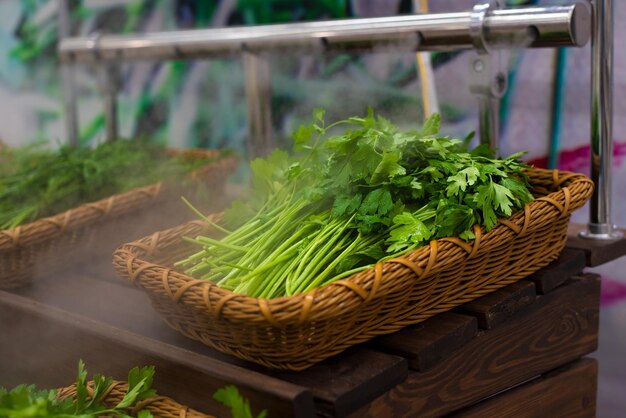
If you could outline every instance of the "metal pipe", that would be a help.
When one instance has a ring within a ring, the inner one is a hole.
[[[92,38],[72,38],[63,40],[58,49],[63,62],[95,62],[100,60],[119,61],[150,59],[178,59],[239,54],[243,52],[252,52],[296,50],[300,53],[333,50],[370,50],[399,51],[471,49],[474,41],[470,32],[472,12],[462,12],[329,21],[287,24],[149,33],[125,36],[115,35],[102,35],[95,44]],[[506,10],[495,10],[484,18],[484,30],[485,42],[494,47],[535,47],[582,46],[589,40],[589,26],[584,23],[589,21],[589,10],[583,3],[573,5],[525,8]]]
[[[73,66],[62,66],[60,70],[61,72],[61,79],[63,90],[63,103],[65,115],[67,141],[69,145],[74,146],[78,145],[79,141],[78,134],[78,123],[77,104],[76,91],[74,82],[75,76]],[[70,11],[68,7],[67,0],[58,0],[58,37],[61,41],[71,35]]]
[[[591,105],[591,177],[595,184],[595,190],[590,202],[590,218],[587,231],[581,232],[581,236],[591,239],[608,240],[620,238],[623,234],[615,229],[611,219],[611,174],[613,149],[612,144],[612,132],[613,102],[612,90],[613,84],[613,0],[593,0],[592,46]]]

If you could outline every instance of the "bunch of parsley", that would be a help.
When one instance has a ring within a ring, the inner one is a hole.
[[[60,418],[79,417],[83,418],[107,416],[122,418],[131,418],[128,412],[134,404],[155,395],[155,391],[151,388],[154,371],[154,367],[133,368],[128,375],[128,390],[123,399],[113,406],[104,405],[100,399],[113,383],[113,379],[97,374],[93,376],[92,395],[89,395],[87,380],[87,374],[84,364],[81,360],[78,367],[78,375],[76,381],[76,394],[74,398],[58,399],[56,390],[37,390],[34,385],[20,385],[9,391],[0,387],[0,416],[10,418]],[[147,410],[141,410],[135,416],[139,418],[151,418],[152,414]]]
[[[37,390],[34,385],[20,385],[9,391],[0,386],[0,417],[9,418],[70,418],[75,417],[86,418],[95,417],[140,418],[153,418],[152,414],[146,409],[140,410],[134,415],[130,415],[130,411],[134,405],[141,401],[156,395],[155,391],[151,388],[153,380],[154,370],[153,366],[131,369],[128,375],[128,390],[122,399],[117,404],[112,406],[104,404],[101,399],[114,382],[111,378],[97,374],[93,376],[92,394],[89,395],[87,375],[83,361],[79,360],[78,373],[75,384],[77,393],[74,397],[59,399],[57,390]],[[218,390],[213,394],[214,399],[226,406],[230,409],[232,418],[254,418],[248,400],[241,396],[235,386],[229,385]],[[263,410],[256,418],[263,418],[267,417],[267,411]]]
[[[431,239],[454,236],[467,240],[475,238],[472,229],[476,223],[489,230],[496,225],[498,217],[507,217],[533,199],[522,170],[528,166],[519,161],[520,153],[501,160],[494,158],[492,150],[482,146],[470,151],[466,148],[471,136],[462,141],[439,136],[440,120],[438,114],[430,117],[419,131],[403,131],[384,118],[375,117],[372,111],[365,117],[354,117],[325,126],[323,111],[316,111],[314,124],[300,127],[294,135],[294,154],[276,150],[266,158],[252,161],[253,182],[250,200],[235,203],[225,214],[225,224],[217,227],[226,235],[220,240],[204,236],[186,239],[201,246],[201,250],[177,264],[187,266],[187,273],[198,278],[210,280],[225,288],[252,296],[270,298],[300,293],[368,268],[378,261],[396,257],[424,245]],[[340,126],[348,129],[334,133]]]

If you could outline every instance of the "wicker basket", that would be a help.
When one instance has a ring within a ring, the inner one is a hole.
[[[28,284],[34,275],[69,265],[75,267],[83,259],[91,263],[97,263],[97,256],[109,258],[111,251],[124,242],[144,235],[155,229],[174,226],[194,217],[190,210],[180,210],[180,195],[192,190],[177,183],[160,182],[79,206],[59,214],[6,230],[0,230],[0,289],[16,288]],[[236,157],[225,157],[208,164],[190,174],[191,179],[206,183],[211,193],[221,194],[227,176],[237,165]],[[182,151],[184,158],[217,157],[216,151],[204,150]]]
[[[137,403],[127,411],[133,416],[141,410],[146,409],[156,418],[216,418],[213,416],[202,413],[180,404],[170,398],[163,396],[153,396]],[[128,385],[126,382],[114,381],[110,388],[105,392],[100,400],[104,405],[113,406],[117,404],[121,401],[128,390]],[[58,399],[65,399],[76,396],[76,386],[72,385],[58,390],[57,395]],[[93,382],[88,382],[88,389],[89,396],[92,395]]]
[[[582,206],[592,193],[594,184],[587,178],[578,174],[530,168],[528,173],[536,199],[510,218],[500,220],[498,225],[485,234],[475,227],[476,240],[467,242],[454,238],[439,239],[405,256],[381,263],[368,270],[299,295],[270,299],[255,298],[231,292],[206,281],[194,279],[171,267],[175,261],[197,250],[181,242],[181,236],[193,236],[209,231],[205,223],[193,222],[161,232],[121,247],[113,254],[115,269],[147,292],[154,306],[170,326],[187,336],[226,353],[273,368],[300,370],[378,335],[387,334],[463,304],[527,276],[555,260],[565,244],[567,228],[571,212]]]

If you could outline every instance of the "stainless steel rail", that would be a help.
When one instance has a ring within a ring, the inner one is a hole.
[[[185,59],[189,58],[239,54],[246,52],[280,51],[293,50],[302,53],[307,51],[348,50],[413,51],[420,50],[453,50],[474,48],[474,42],[471,31],[472,25],[472,12],[463,12],[342,20],[260,26],[162,32],[123,36],[117,35],[105,35],[95,38],[67,38],[60,41],[59,54],[64,63],[161,59]],[[491,11],[484,19],[483,38],[490,47],[548,47],[585,45],[589,38],[589,10],[583,3],[564,6],[539,7]]]

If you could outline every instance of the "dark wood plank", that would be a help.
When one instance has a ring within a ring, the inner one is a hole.
[[[313,393],[317,416],[334,417],[344,417],[391,389],[407,377],[408,371],[406,360],[402,358],[360,348],[355,348],[325,361],[301,372],[275,371],[267,372],[272,376],[309,389]]]
[[[578,233],[587,229],[587,225],[577,224],[570,224],[568,231],[567,247],[574,249],[581,250],[585,253],[587,266],[592,267],[601,265],[626,255],[626,229],[619,229],[625,236],[615,240],[591,240],[579,237]]]
[[[164,329],[160,334],[162,339],[167,339],[168,343],[223,362],[235,365],[306,388],[312,393],[317,416],[344,417],[405,380],[408,374],[407,360],[399,356],[384,353],[362,347],[354,347],[340,354],[300,372],[273,370],[218,352],[196,341],[184,337],[168,329]]]
[[[503,323],[518,312],[532,304],[535,300],[536,292],[534,283],[523,280],[512,284],[465,304],[459,306],[456,310],[463,313],[477,317],[479,327],[485,329],[491,329]]]
[[[452,415],[456,418],[481,418],[488,417],[511,418],[539,418],[552,417],[591,418],[595,417],[597,384],[597,360],[586,358],[555,370],[533,381],[499,395]]]
[[[218,352],[196,341],[187,338],[168,327],[150,305],[147,297],[142,290],[127,287],[122,283],[68,274],[54,279],[39,280],[30,287],[17,290],[23,296],[44,302],[81,315],[154,339],[171,346],[185,349],[209,358],[257,372],[267,376],[304,387],[312,393],[317,411],[328,416],[343,416],[367,403],[404,380],[408,373],[407,362],[404,358],[359,347],[329,359],[303,372],[295,373],[271,370]]]
[[[406,358],[411,369],[422,371],[426,370],[473,338],[478,331],[476,317],[456,313],[447,312],[431,318],[421,323],[406,328],[398,332],[377,338],[369,344],[374,348]]]
[[[406,379],[408,372],[407,360],[402,357],[361,347],[355,347],[300,372],[273,370],[218,352],[196,341],[184,337],[169,329],[164,329],[159,332],[160,338],[175,346],[182,347],[199,354],[261,373],[268,376],[298,385],[307,389],[312,393],[317,416],[342,417],[361,407]]]
[[[487,397],[525,382],[548,371],[566,364],[597,349],[600,281],[597,275],[587,274],[580,279],[574,279],[546,295],[538,297],[533,309],[524,310],[500,327],[481,332],[464,346],[424,373],[411,371],[406,381],[354,413],[351,417],[439,417],[475,403]]]
[[[34,383],[41,387],[56,387],[69,385],[75,378],[77,363],[80,358],[84,359],[90,372],[107,374],[117,379],[124,379],[129,369],[135,366],[150,364],[156,366],[155,388],[161,393],[198,410],[226,415],[226,409],[211,398],[214,391],[228,384],[235,384],[244,396],[248,397],[254,410],[268,409],[270,416],[311,417],[315,414],[311,392],[305,388],[188,351],[47,305],[5,292],[0,292],[0,334],[3,338],[0,347],[0,385],[11,387],[21,383]]]
[[[559,256],[559,258],[545,268],[537,271],[526,279],[534,282],[538,293],[545,294],[566,282],[570,277],[582,273],[585,266],[585,254],[583,251],[569,248],[565,248]]]

